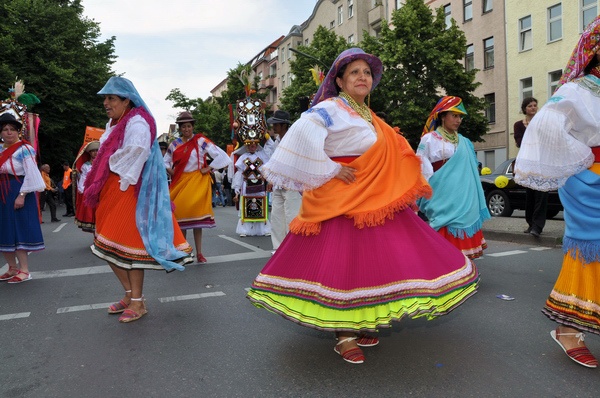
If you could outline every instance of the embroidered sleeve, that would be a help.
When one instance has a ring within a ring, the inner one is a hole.
[[[137,183],[145,163],[150,155],[150,128],[147,122],[140,116],[135,116],[127,124],[123,145],[110,157],[109,162],[110,170],[120,176],[120,190],[125,191],[129,186]]]
[[[331,119],[325,110],[321,109],[310,114],[303,114],[301,118],[292,125],[277,147],[271,158],[261,169],[266,179],[274,185],[293,190],[304,191],[317,188],[336,176],[341,168],[339,164],[331,160],[324,151],[325,141],[328,134],[327,128],[331,123]]]
[[[35,161],[35,151],[30,145],[26,145],[20,148],[20,155],[25,177],[21,188],[21,192],[29,193],[30,192],[41,192],[45,190],[46,185]]]
[[[211,158],[213,159],[210,165],[212,168],[217,170],[229,166],[231,161],[227,153],[213,143],[207,143],[206,147],[206,151]]]

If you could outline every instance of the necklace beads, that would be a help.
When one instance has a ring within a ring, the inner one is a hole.
[[[339,92],[339,96],[346,99],[351,108],[361,116],[365,120],[370,123],[372,122],[372,116],[369,107],[365,104],[360,105],[349,95],[344,92]]]

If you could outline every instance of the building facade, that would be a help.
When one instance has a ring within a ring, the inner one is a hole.
[[[516,0],[506,0],[507,62],[507,72],[510,137],[508,148],[508,157],[515,157],[518,151],[514,141],[512,125],[524,116],[520,112],[520,106],[523,99],[532,96],[537,98],[539,108],[552,96],[573,49],[583,30],[598,14],[599,0],[536,0],[536,7],[531,7],[527,2]]]

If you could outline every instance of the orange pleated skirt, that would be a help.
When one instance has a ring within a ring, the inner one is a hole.
[[[158,262],[147,253],[136,225],[136,211],[137,199],[135,195],[135,187],[131,186],[125,191],[121,191],[119,187],[119,176],[112,172],[100,194],[99,205],[96,211],[96,227],[94,243],[91,248],[94,254],[119,267],[127,269],[146,269],[165,270]],[[174,233],[174,244],[177,249],[190,254],[192,249],[179,228],[174,216],[172,216]],[[175,262],[181,264],[192,261],[188,256]]]

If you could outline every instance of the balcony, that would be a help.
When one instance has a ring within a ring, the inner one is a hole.
[[[270,88],[277,86],[276,75],[271,75],[264,79],[260,82],[260,89],[272,89]]]
[[[369,11],[368,12],[368,20],[369,26],[374,27],[380,24],[383,18],[384,19],[385,17],[384,12],[384,8],[382,4],[379,4]]]

